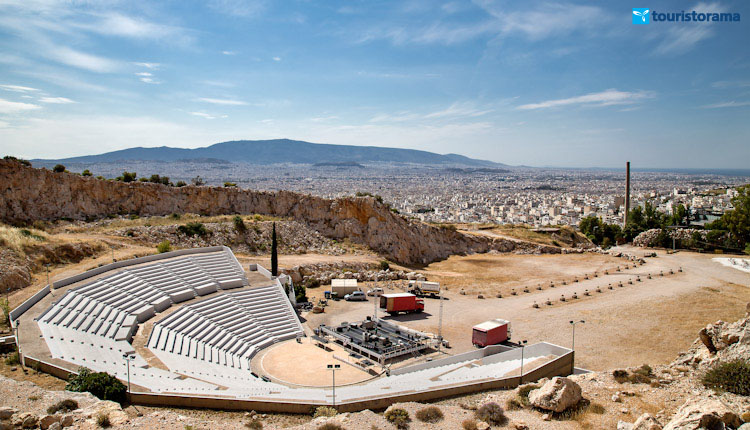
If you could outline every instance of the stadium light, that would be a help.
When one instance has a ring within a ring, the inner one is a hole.
[[[520,372],[519,387],[522,383],[523,379],[523,373],[524,353],[525,345],[527,344],[527,340],[521,340],[519,343],[521,346],[522,351],[521,356],[521,363]]]
[[[130,361],[136,357],[133,355],[127,354],[123,354],[123,358],[126,360],[127,364],[127,379],[128,387],[127,385],[128,391],[128,400],[130,401],[131,388],[130,377],[130,370],[129,372],[130,365]]]
[[[582,324],[586,322],[584,320],[574,321],[571,320],[570,323],[571,324],[573,328],[572,335],[572,348],[571,348],[574,352],[575,348],[575,330],[576,324]]]
[[[335,400],[335,371],[341,368],[339,367],[342,367],[338,364],[328,364],[327,367],[328,370],[332,371],[332,396],[333,400],[332,402],[332,406],[334,409],[336,405]]]

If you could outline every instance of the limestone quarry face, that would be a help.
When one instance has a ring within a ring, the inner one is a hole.
[[[109,181],[67,173],[56,173],[46,169],[29,168],[11,160],[0,160],[0,221],[13,224],[30,223],[36,220],[79,219],[97,219],[113,214],[136,214],[140,216],[162,216],[174,213],[195,213],[203,215],[234,214],[260,214],[291,218],[304,224],[326,237],[334,239],[348,238],[353,242],[362,244],[396,262],[413,265],[425,264],[446,258],[451,255],[488,252],[559,253],[560,248],[513,240],[465,235],[454,230],[411,221],[390,211],[389,207],[370,197],[352,197],[333,200],[284,191],[264,192],[231,188],[186,186],[178,188],[152,183]]]

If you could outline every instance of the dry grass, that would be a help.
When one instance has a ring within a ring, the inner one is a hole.
[[[43,231],[31,228],[18,228],[0,224],[0,247],[5,247],[15,251],[23,255],[26,249],[48,241],[49,239],[49,235]]]
[[[69,227],[65,227],[66,231],[73,233],[93,233],[97,232],[101,233],[114,230],[131,227],[149,226],[183,225],[190,222],[211,223],[233,223],[236,215],[203,216],[196,214],[175,214],[164,216],[140,217],[119,217],[103,222],[97,226],[88,225]],[[253,215],[240,215],[241,219],[246,223],[251,224],[255,222],[282,221],[286,218],[255,214]]]

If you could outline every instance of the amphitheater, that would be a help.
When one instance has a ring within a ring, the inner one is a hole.
[[[569,349],[542,342],[521,349],[498,345],[392,369],[334,387],[318,384],[292,383],[264,374],[258,358],[279,346],[312,345],[310,328],[303,325],[283,287],[290,279],[274,276],[261,266],[251,265],[245,271],[228,247],[210,247],[184,250],[115,262],[48,285],[11,312],[11,320],[25,365],[65,378],[82,366],[96,371],[107,372],[131,384],[130,401],[137,404],[306,413],[314,406],[335,405],[342,411],[383,408],[396,401],[423,401],[494,388],[514,388],[525,378],[530,380],[573,373],[574,353]],[[287,357],[294,367],[325,375],[327,360]]]

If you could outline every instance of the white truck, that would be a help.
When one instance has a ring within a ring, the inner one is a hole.
[[[438,282],[434,282],[415,280],[411,280],[408,285],[407,292],[414,294],[419,297],[423,297],[428,295],[431,297],[438,297],[440,293],[440,285]]]

